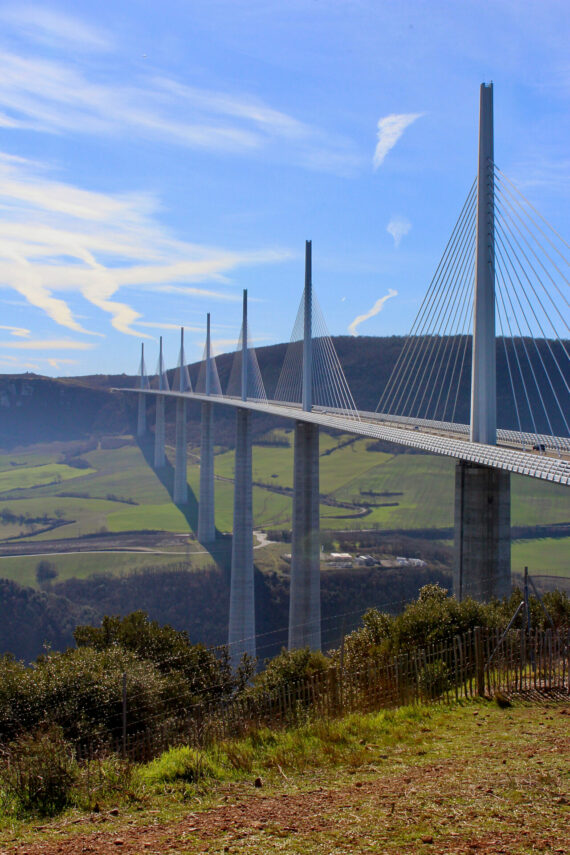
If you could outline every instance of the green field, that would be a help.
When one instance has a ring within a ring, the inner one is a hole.
[[[178,554],[174,552],[170,555],[149,553],[107,552],[55,554],[46,554],[42,557],[34,556],[0,557],[0,577],[10,579],[23,586],[37,587],[36,574],[37,563],[43,558],[53,564],[58,574],[56,581],[64,581],[70,578],[85,578],[98,573],[124,575],[137,571],[170,565],[184,564],[184,569],[188,569],[188,555],[183,549]],[[213,562],[210,553],[204,552],[190,555],[191,567],[197,569]]]
[[[542,538],[534,540],[519,540],[513,541],[511,549],[511,562],[512,572],[522,573],[525,566],[529,568],[530,573],[536,575],[558,576],[570,579],[570,538]]]
[[[58,517],[69,522],[46,532],[25,524],[0,525],[0,540],[23,533],[28,541],[73,538],[104,531],[115,533],[134,531],[157,530],[183,533],[195,530],[199,489],[199,466],[196,450],[188,448],[189,505],[181,509],[173,505],[170,495],[172,471],[161,479],[148,464],[138,444],[111,450],[99,449],[83,454],[91,468],[80,470],[62,463],[61,447],[12,456],[0,455],[0,508],[22,518]],[[372,450],[372,441],[362,438],[344,445],[349,437],[320,434],[320,492],[329,499],[354,505],[348,508],[321,503],[321,528],[326,529],[388,529],[450,528],[453,524],[454,461],[441,457],[411,454],[389,454]],[[512,477],[512,525],[550,524],[570,521],[570,492],[566,488],[519,476]],[[292,430],[272,431],[272,436],[288,443],[287,447],[256,445],[253,451],[253,480],[273,488],[293,488]],[[513,543],[513,570],[521,569],[525,564],[553,574],[567,574],[568,539],[540,541],[520,541]],[[253,490],[254,523],[257,528],[291,528],[291,496],[258,485]],[[216,525],[221,532],[232,532],[234,451],[224,451],[215,456]],[[357,504],[370,503],[371,512],[360,516]],[[173,460],[173,448],[168,448],[168,456]]]

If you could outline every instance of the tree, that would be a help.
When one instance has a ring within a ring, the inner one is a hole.
[[[39,585],[42,585],[51,581],[59,576],[55,565],[51,562],[43,558],[36,566],[36,578]]]

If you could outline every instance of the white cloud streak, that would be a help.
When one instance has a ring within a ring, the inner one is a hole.
[[[348,174],[361,165],[361,158],[348,138],[333,135],[284,113],[247,94],[222,92],[184,85],[176,80],[159,75],[141,77],[130,85],[119,85],[115,79],[107,83],[108,70],[97,75],[95,83],[74,64],[35,56],[27,57],[14,52],[0,51],[0,127],[58,134],[70,133],[124,137],[135,133],[140,137],[194,149],[216,152],[259,155],[260,150],[267,150],[274,159],[289,161],[310,169]]]
[[[96,27],[86,24],[78,19],[37,5],[9,5],[0,11],[0,19],[7,24],[15,27],[20,35],[24,35],[35,42],[52,47],[70,46],[80,48],[84,51],[108,51],[112,45],[113,41],[109,34]]]
[[[401,242],[402,238],[408,234],[411,228],[411,224],[405,217],[399,216],[393,216],[390,220],[385,230],[394,238],[394,245],[397,250]]]
[[[387,294],[376,301],[372,308],[367,312],[361,315],[359,315],[348,325],[348,331],[351,335],[356,336],[358,326],[376,315],[384,308],[386,301],[398,295],[397,291],[393,289],[389,289]]]
[[[67,339],[36,339],[32,340],[26,340],[16,341],[12,340],[4,341],[0,341],[0,350],[7,349],[30,350],[36,351],[39,350],[44,350],[48,352],[52,350],[75,350],[79,351],[90,350],[96,346],[92,343]]]
[[[423,113],[410,113],[408,114],[391,114],[379,119],[377,127],[377,142],[373,158],[373,166],[375,170],[379,168],[389,152],[396,144],[401,137],[406,128],[423,115]]]
[[[7,325],[0,325],[0,330],[5,330],[11,332],[12,335],[20,338],[24,338],[30,335],[31,331],[27,328],[11,326]]]
[[[0,288],[11,288],[61,326],[78,333],[100,335],[82,327],[63,293],[77,294],[110,317],[111,325],[121,333],[145,337],[143,332],[132,327],[143,316],[132,306],[116,297],[121,289],[170,293],[193,297],[240,302],[241,296],[226,290],[177,284],[181,282],[214,282],[219,285],[228,284],[228,274],[240,267],[279,263],[291,257],[291,252],[274,248],[237,252],[179,241],[171,237],[155,218],[157,203],[153,196],[144,194],[105,194],[88,191],[49,179],[36,163],[0,154],[0,203],[3,213],[0,223]]]

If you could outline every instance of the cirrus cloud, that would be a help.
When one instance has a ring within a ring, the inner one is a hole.
[[[391,114],[378,120],[377,129],[377,142],[373,158],[373,164],[375,171],[381,165],[389,152],[396,144],[401,137],[407,127],[408,127],[419,118],[425,114],[421,113],[408,113],[406,114]]]
[[[348,326],[348,331],[351,335],[356,336],[358,326],[376,315],[384,308],[386,301],[398,295],[397,291],[393,289],[388,289],[388,293],[384,296],[377,300],[369,311],[356,317]]]

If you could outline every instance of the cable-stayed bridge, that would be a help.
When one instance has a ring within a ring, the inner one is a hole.
[[[248,322],[247,295],[244,291],[242,329],[226,391],[222,389],[211,344],[209,314],[204,354],[195,390],[191,383],[184,352],[184,330],[181,334],[179,360],[170,388],[161,343],[156,377],[149,381],[142,349],[139,377],[138,398],[138,435],[146,433],[146,400],[156,397],[154,468],[164,466],[164,399],[176,400],[176,441],[174,501],[183,505],[187,502],[186,407],[189,399],[201,402],[201,449],[198,539],[205,544],[214,540],[214,405],[236,409],[235,493],[229,628],[229,644],[237,660],[244,651],[255,657],[255,612],[253,582],[252,452],[251,417],[257,412],[293,420],[295,425],[293,511],[289,646],[320,648],[319,513],[319,427],[407,446],[456,459],[454,594],[484,600],[510,593],[510,472],[570,486],[570,362],[568,334],[569,245],[532,206],[494,163],[492,85],[481,86],[478,172],[413,325],[374,412],[358,411],[312,287],[312,245],[306,242],[305,284],[293,331],[273,397],[267,397]],[[461,420],[461,400],[470,399],[468,419]],[[497,357],[505,368],[498,376]]]

